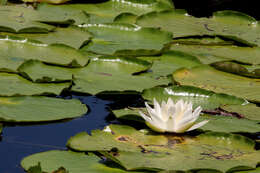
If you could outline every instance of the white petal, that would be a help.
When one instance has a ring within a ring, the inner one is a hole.
[[[139,113],[145,121],[151,121],[151,117],[150,117],[146,115],[141,111],[139,111]]]
[[[194,110],[193,115],[193,116],[198,118],[200,114],[200,113],[202,110],[203,109],[199,106]]]
[[[173,107],[175,106],[173,101],[169,96],[167,103],[168,108]]]
[[[156,114],[160,117],[161,117],[161,108],[159,104],[156,100],[155,98],[153,99],[154,103],[154,109]]]
[[[150,107],[146,101],[145,104],[147,110],[149,114],[153,114],[151,113],[155,114],[156,114],[156,113],[153,108]]]
[[[190,128],[186,131],[191,131],[200,127],[204,125],[209,122],[209,120],[205,120],[203,121],[198,123],[194,125]]]

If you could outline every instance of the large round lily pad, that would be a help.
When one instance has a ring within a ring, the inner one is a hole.
[[[194,137],[182,135],[180,136],[172,134],[156,134],[149,132],[139,131],[129,126],[117,125],[110,125],[111,132],[96,130],[92,132],[91,136],[84,132],[78,134],[70,139],[67,144],[70,147],[76,150],[83,151],[99,151],[124,167],[128,170],[145,169],[149,169],[180,170],[185,171],[193,169],[204,169],[219,170],[225,172],[236,167],[241,167],[241,169],[250,168],[255,168],[260,158],[260,152],[255,150],[254,147],[255,143],[250,139],[240,135],[212,132],[207,133]]]
[[[98,157],[93,154],[89,153],[89,156],[84,153],[79,153],[71,151],[67,151],[51,150],[52,151],[43,152],[34,154],[26,157],[21,161],[21,165],[27,172],[30,167],[38,165],[39,162],[42,170],[42,171],[47,172],[52,172],[59,169],[61,167],[65,168],[69,173],[83,173],[87,172],[92,173],[124,173],[129,172],[119,168],[114,164],[112,164],[110,168],[110,166],[100,162],[103,161]],[[137,172],[132,172],[135,173]]]
[[[25,97],[0,97],[0,121],[5,122],[30,122],[53,121],[66,119],[73,118],[81,116],[87,112],[86,106],[82,104],[79,100],[67,100],[56,98],[45,97],[39,96],[27,96]]]
[[[181,69],[173,73],[173,78],[178,82],[183,85],[189,85],[205,89],[211,90],[218,93],[224,93],[235,96],[244,98],[248,100],[257,101],[255,102],[260,102],[260,97],[259,93],[260,89],[260,79],[254,79],[240,76],[225,72],[219,71],[211,67],[204,65],[206,66],[198,66],[191,69]]]
[[[172,86],[170,87],[156,87],[148,89],[145,89],[142,93],[142,97],[147,100],[151,101],[155,98],[157,99],[156,100],[160,102],[168,100],[168,98],[172,98],[175,102],[180,99],[187,101],[193,102],[193,106],[194,110],[197,106],[201,106],[204,110],[211,110],[219,107],[222,105],[240,105],[245,104],[248,102],[244,99],[225,94],[214,93],[214,92],[207,90],[191,86]]]
[[[64,89],[68,88],[71,84],[71,82],[67,82],[54,84],[44,84],[34,83],[16,74],[4,73],[0,73],[0,96],[9,96],[28,95],[45,95],[52,94],[59,95]]]
[[[82,50],[93,52],[98,54],[113,55],[115,54],[120,55],[150,55],[157,54],[161,52],[165,45],[171,42],[172,37],[171,33],[162,31],[158,29],[154,28],[143,28],[137,25],[125,24],[111,23],[109,24],[88,24],[82,25],[85,29],[93,34],[93,38],[90,43],[82,48]]]

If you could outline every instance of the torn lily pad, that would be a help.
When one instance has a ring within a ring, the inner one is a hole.
[[[112,23],[108,24],[90,24],[80,25],[88,31],[93,34],[93,38],[87,45],[82,48],[82,50],[87,51],[93,52],[98,54],[113,55],[133,55],[131,56],[152,55],[159,54],[163,49],[166,45],[170,43],[172,39],[171,33],[162,31],[158,29],[154,28],[143,28],[139,26],[135,25],[127,24]]]
[[[260,102],[259,89],[260,91],[260,82],[259,84],[260,79],[254,79],[240,76],[233,74],[220,71],[217,70],[212,67],[205,65],[201,66],[199,66],[189,69],[182,69],[178,70],[173,73],[173,78],[178,82],[183,85],[187,85],[194,86],[196,87],[213,91],[217,93],[223,93],[227,94],[232,95],[256,102]]]
[[[174,170],[185,171],[197,169],[205,169],[218,170],[225,172],[236,167],[241,167],[241,169],[254,168],[259,161],[260,152],[254,149],[255,141],[240,135],[212,132],[206,133],[195,137],[185,136],[177,136],[173,134],[163,135],[140,131],[128,126],[118,125],[110,125],[112,133],[97,130],[93,131],[91,136],[84,132],[78,134],[70,139],[67,144],[71,148],[81,151],[98,151],[121,165],[128,170],[136,170],[140,169],[155,170]],[[183,164],[184,160],[186,164]]]
[[[0,97],[0,121],[5,122],[27,123],[38,122],[56,121],[58,120],[69,119],[79,117],[87,112],[87,107],[80,102],[80,101],[75,99],[67,100],[62,99],[58,98],[45,97],[41,96],[27,96],[23,97]]]

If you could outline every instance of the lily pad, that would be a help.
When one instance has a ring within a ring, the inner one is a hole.
[[[258,36],[260,32],[258,23],[254,18],[242,13],[234,11],[220,11],[213,14],[213,17],[209,18],[198,18],[188,15],[187,11],[181,10],[171,10],[173,11],[154,12],[146,14],[138,18],[136,23],[141,26],[148,27],[159,27],[166,31],[172,32],[175,38],[181,37],[210,35],[213,36],[219,35],[250,45],[260,45],[260,40]]]
[[[200,37],[196,36],[198,37],[193,37],[177,38],[173,39],[173,41],[172,43],[176,44],[193,45],[200,45],[204,46],[202,45],[218,46],[223,45],[221,46],[226,45],[233,45],[234,43],[235,42],[230,40],[226,41],[228,40],[223,40],[222,38],[218,37],[212,37],[206,36]]]
[[[193,103],[193,107],[194,109],[199,106],[200,106],[205,110],[212,110],[221,106],[222,105],[240,105],[248,103],[245,99],[241,99],[241,98],[225,94],[217,93],[207,90],[190,86],[171,86],[169,87],[156,87],[148,89],[145,89],[142,93],[142,97],[147,100],[151,101],[155,98],[157,99],[156,100],[160,102],[168,100],[168,98],[172,98],[172,100],[176,102],[177,100],[182,99],[186,101],[189,101]]]
[[[238,118],[229,116],[215,115],[201,114],[197,121],[200,122],[204,120],[209,120],[209,122],[203,126],[197,129],[207,131],[219,132],[234,133],[255,133],[260,132],[260,123],[259,125],[257,121],[250,120],[243,118]],[[139,111],[141,111],[145,112],[147,110],[144,108],[124,108],[126,109],[113,110],[112,112],[115,116],[117,118],[120,120],[126,120],[123,122],[132,121],[144,123],[144,119],[140,116]]]
[[[240,75],[253,78],[260,78],[260,65],[251,66],[247,65],[237,64],[239,63],[224,61],[226,62],[217,62],[210,65],[217,69],[221,71],[223,71]]]
[[[0,6],[0,33],[1,31],[8,32],[21,32],[26,33],[30,32],[45,33],[55,29],[55,27],[53,26],[42,23],[35,21],[38,19],[39,15],[35,10],[25,7],[19,6]]]
[[[49,45],[26,39],[19,38],[8,36],[0,36],[0,51],[1,57],[5,57],[9,58],[8,63],[13,60],[13,64],[16,66],[17,63],[16,58],[22,59],[26,60],[33,59],[39,60],[47,63],[60,65],[65,66],[73,66],[75,67],[82,66],[86,65],[89,59],[81,53],[75,49],[72,48],[64,45]]]
[[[183,85],[188,85],[198,87],[204,89],[211,90],[217,93],[223,93],[236,96],[241,97],[245,99],[257,102],[260,102],[260,97],[259,93],[260,89],[260,79],[253,79],[232,74],[220,71],[217,70],[212,67],[205,65],[201,66],[199,66],[189,69],[182,69],[178,70],[173,73],[173,78],[178,82]]]
[[[29,60],[22,64],[18,69],[19,73],[26,78],[34,82],[42,82],[40,83],[49,82],[65,82],[72,81],[73,77],[73,73],[81,69],[82,68],[68,68],[56,66],[47,65],[39,61],[33,60]]]
[[[258,105],[252,104],[249,104],[241,106],[239,105],[229,105],[221,106],[221,108],[227,111],[232,112],[236,112],[242,115],[246,118],[260,122],[260,107],[256,106]]]
[[[70,139],[67,144],[71,148],[81,151],[98,151],[121,165],[128,170],[144,169],[153,170],[174,170],[185,171],[197,169],[202,169],[219,170],[225,172],[236,167],[242,167],[241,169],[255,168],[255,167],[259,161],[260,152],[254,149],[255,141],[240,135],[215,132],[209,132],[195,137],[191,137],[186,135],[178,136],[171,134],[164,135],[147,132],[139,131],[129,126],[117,125],[110,125],[111,132],[107,132],[98,130],[92,131],[91,136],[84,132],[78,134]]]
[[[78,27],[74,26],[71,26],[66,28],[62,28],[60,27],[55,29],[54,31],[46,33],[32,33],[20,34],[6,33],[2,33],[2,35],[12,35],[24,38],[28,38],[33,40],[37,40],[43,43],[50,44],[62,44],[78,49],[86,42],[90,39],[91,35],[90,33]]]
[[[0,56],[0,71],[3,72],[17,72],[18,67],[23,64],[25,60],[23,58],[13,57],[4,56]]]
[[[153,86],[162,85],[167,85],[170,81],[166,78],[161,78],[155,79],[151,77],[135,75],[131,75],[132,73],[139,72],[145,70],[149,68],[151,64],[147,61],[130,58],[108,57],[102,57],[91,60],[90,64],[81,70],[75,73],[73,82],[76,84],[72,87],[72,91],[87,93],[94,95],[103,92],[107,92],[116,91],[114,92],[130,91],[128,90],[140,92],[145,88],[148,88]]]
[[[117,23],[123,23],[134,24],[136,23],[136,19],[139,17],[137,15],[130,13],[123,13],[119,14],[119,15],[115,17],[114,22]]]
[[[0,124],[0,133],[1,133],[3,128],[2,124]]]
[[[6,96],[35,95],[45,95],[52,94],[59,95],[64,89],[68,88],[71,84],[71,82],[52,84],[40,84],[31,82],[16,74],[2,73],[0,73],[0,96]]]
[[[89,19],[89,21],[84,23],[106,23],[113,22],[114,18],[120,14],[123,13],[131,13],[136,15],[140,15],[151,12],[152,11],[158,11],[169,10],[174,8],[172,2],[169,0],[144,0],[140,1],[132,0],[108,0],[108,1],[100,3],[96,3],[74,4],[68,4],[56,6],[52,5],[43,5],[37,10],[46,12],[47,11],[54,11],[56,15],[56,11],[63,12],[72,12],[83,11],[88,15]]]
[[[248,47],[228,46],[216,46],[188,45],[178,44],[174,44],[171,46],[171,50],[174,50],[186,52],[195,56],[201,61],[208,64],[221,61],[235,61],[240,62],[244,64],[251,64],[256,65],[260,64],[260,60],[259,56],[260,52],[260,47]]]
[[[5,122],[29,122],[54,121],[66,119],[75,118],[81,116],[87,112],[87,108],[80,101],[75,99],[67,100],[56,98],[47,97],[39,96],[26,96],[24,97],[0,97],[0,121]]]
[[[149,69],[153,74],[154,77],[166,76],[173,73],[176,70],[180,68],[185,67],[190,68],[201,64],[201,63],[196,57],[183,52],[177,51],[170,51],[165,53],[160,56],[155,56],[139,57],[137,58],[152,62],[153,64],[151,68]]]
[[[171,42],[172,36],[169,32],[165,32],[155,28],[142,28],[136,25],[113,23],[108,24],[88,24],[82,25],[85,29],[93,34],[93,38],[90,43],[82,48],[82,50],[87,51],[93,52],[98,54],[113,55],[133,55],[137,56],[146,55],[152,55],[160,53],[166,44],[168,44]]]
[[[90,153],[87,155],[83,153],[81,153],[70,151],[51,150],[51,151],[44,152],[38,153],[25,157],[21,162],[21,166],[27,171],[31,167],[40,163],[42,170],[46,172],[53,172],[51,171],[56,170],[61,166],[65,168],[69,173],[81,173],[85,172],[98,173],[106,172],[107,173],[125,173],[129,172],[122,169],[121,169],[115,164],[111,164],[111,162],[109,166],[109,162],[105,162],[101,163],[101,159],[95,155]],[[133,173],[138,173],[134,171]],[[138,172],[141,173],[143,172]]]

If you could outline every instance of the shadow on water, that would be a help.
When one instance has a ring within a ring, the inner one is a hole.
[[[65,150],[67,140],[72,136],[82,131],[87,131],[88,133],[93,129],[101,129],[109,123],[106,120],[106,118],[109,113],[107,109],[107,104],[112,103],[109,101],[101,100],[96,97],[92,96],[77,96],[73,95],[72,98],[76,98],[80,100],[89,107],[88,113],[82,117],[74,119],[69,121],[52,123],[36,125],[36,124],[31,125],[15,126],[8,126],[4,128],[0,140],[0,173],[24,173],[23,169],[20,166],[20,162],[22,158],[31,154],[44,151],[56,149]]]

